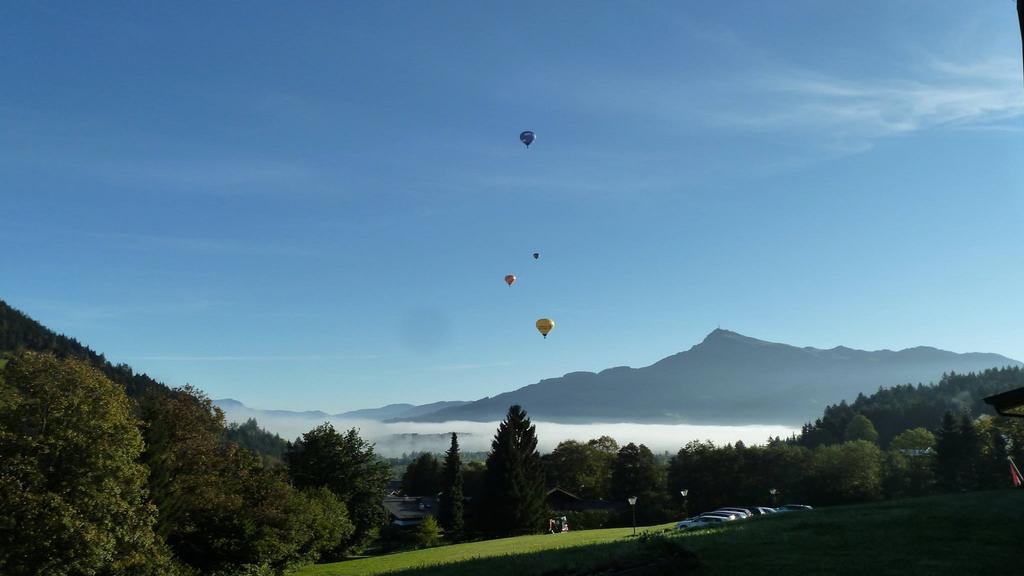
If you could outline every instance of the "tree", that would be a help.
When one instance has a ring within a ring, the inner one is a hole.
[[[943,417],[941,427],[936,436],[936,442],[935,473],[938,484],[943,490],[955,490],[959,488],[959,462],[961,457],[959,428],[953,414],[947,411]]]
[[[0,389],[0,573],[14,576],[40,574],[63,576],[85,574],[132,575],[176,573],[168,550],[153,531],[157,513],[146,497],[146,467],[137,462],[144,445],[132,407],[122,388],[82,361],[23,351],[6,363]]]
[[[936,439],[934,434],[924,428],[919,427],[912,429],[906,430],[894,437],[889,446],[892,450],[922,450],[933,449],[935,445]]]
[[[546,477],[549,483],[584,497],[593,498],[606,498],[610,496],[612,466],[616,455],[605,452],[590,442],[584,444],[571,439],[560,443],[553,451],[542,458]]]
[[[436,546],[440,540],[440,530],[437,522],[432,515],[427,515],[417,527],[414,538],[417,548],[426,548]]]
[[[536,431],[525,411],[518,404],[509,408],[505,421],[500,423],[487,458],[483,489],[483,506],[478,514],[486,517],[485,523],[489,531],[498,534],[519,534],[534,533],[542,530],[546,508],[544,475],[537,447]]]
[[[613,497],[620,501],[624,501],[628,498],[634,496],[638,498],[638,518],[643,522],[656,522],[662,519],[665,513],[664,479],[652,453],[646,446],[630,443],[619,450],[612,474],[612,487]]]
[[[464,497],[463,492],[463,480],[460,451],[456,433],[451,433],[451,446],[445,455],[442,477],[442,496],[439,513],[441,523],[449,537],[454,539],[460,537],[464,529],[463,508]]]
[[[419,456],[408,465],[401,481],[402,491],[409,496],[434,496],[442,490],[442,471],[441,464],[431,453],[424,453]]]
[[[295,562],[316,560],[325,547],[320,543],[334,534],[350,533],[347,519],[339,516],[328,523],[302,520],[308,514],[318,514],[311,507],[318,505],[334,516],[336,505],[326,502],[313,503],[287,483],[281,470],[266,470],[257,454],[226,440],[223,414],[202,392],[187,387],[145,397],[141,408],[147,424],[145,434],[147,445],[142,459],[150,468],[150,492],[159,509],[157,529],[181,561],[203,574],[232,574],[252,570],[282,571]]]
[[[973,421],[968,414],[962,414],[959,426],[959,452],[960,456],[959,475],[959,487],[964,490],[974,490],[978,488],[979,478],[979,469],[981,465],[981,443]]]
[[[850,420],[845,429],[844,434],[845,441],[863,440],[869,442],[877,444],[879,435],[871,421],[863,415],[857,414]]]
[[[883,454],[875,444],[862,440],[820,447],[815,450],[811,459],[809,472],[812,495],[815,501],[828,504],[835,503],[849,503],[875,499],[882,495],[882,478]]]
[[[325,423],[309,431],[294,443],[286,455],[289,474],[294,484],[300,488],[326,487],[345,503],[349,517],[354,527],[352,534],[342,545],[350,551],[361,548],[370,540],[373,531],[385,522],[385,514],[381,502],[390,474],[388,466],[375,455],[371,444],[361,438],[354,428],[343,434],[338,433],[330,423]]]

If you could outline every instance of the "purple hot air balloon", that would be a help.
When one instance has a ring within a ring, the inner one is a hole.
[[[519,137],[522,143],[528,147],[535,141],[536,137],[533,131],[522,131]]]

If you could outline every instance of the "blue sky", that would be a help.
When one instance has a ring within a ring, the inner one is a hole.
[[[692,346],[718,325],[764,339],[821,347],[896,348],[925,344],[960,351],[994,351],[1024,360],[1024,242],[1024,92],[1014,6],[1009,0],[737,1],[727,2],[609,2],[9,3],[0,8],[0,243],[0,297],[46,324],[172,385],[194,383],[215,398],[233,397],[257,407],[338,411],[387,403],[479,398],[571,371],[649,363]],[[532,326],[545,315],[558,323],[547,341]],[[537,143],[527,151],[516,140],[524,128],[537,131]],[[512,289],[501,280],[508,272],[521,278]]]

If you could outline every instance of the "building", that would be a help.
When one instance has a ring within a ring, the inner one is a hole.
[[[438,499],[434,497],[415,497],[385,496],[382,503],[389,516],[389,523],[394,526],[405,527],[411,527],[419,525],[426,516],[436,516],[438,512]]]
[[[558,487],[547,490],[546,502],[549,509],[556,513],[581,512],[609,512],[623,508],[626,504],[597,499],[585,499]]]

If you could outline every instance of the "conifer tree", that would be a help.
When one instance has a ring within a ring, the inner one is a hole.
[[[959,451],[960,455],[958,480],[960,488],[966,490],[974,490],[978,488],[979,472],[979,466],[981,458],[981,450],[980,439],[973,422],[969,415],[963,414],[959,424]]]
[[[461,457],[456,433],[451,433],[451,445],[445,456],[442,477],[442,489],[443,493],[439,511],[441,524],[450,538],[458,538],[462,534],[464,526],[463,515],[463,480],[461,466]]]
[[[960,432],[953,414],[947,411],[943,417],[941,427],[936,436],[935,476],[940,487],[945,490],[954,490],[959,488],[959,461],[961,457],[960,450]]]
[[[539,532],[543,527],[546,505],[544,475],[537,447],[536,431],[525,411],[519,405],[513,405],[500,425],[492,442],[492,449],[487,459],[484,482],[483,507],[479,513],[483,516],[485,527],[495,534],[522,534]]]

